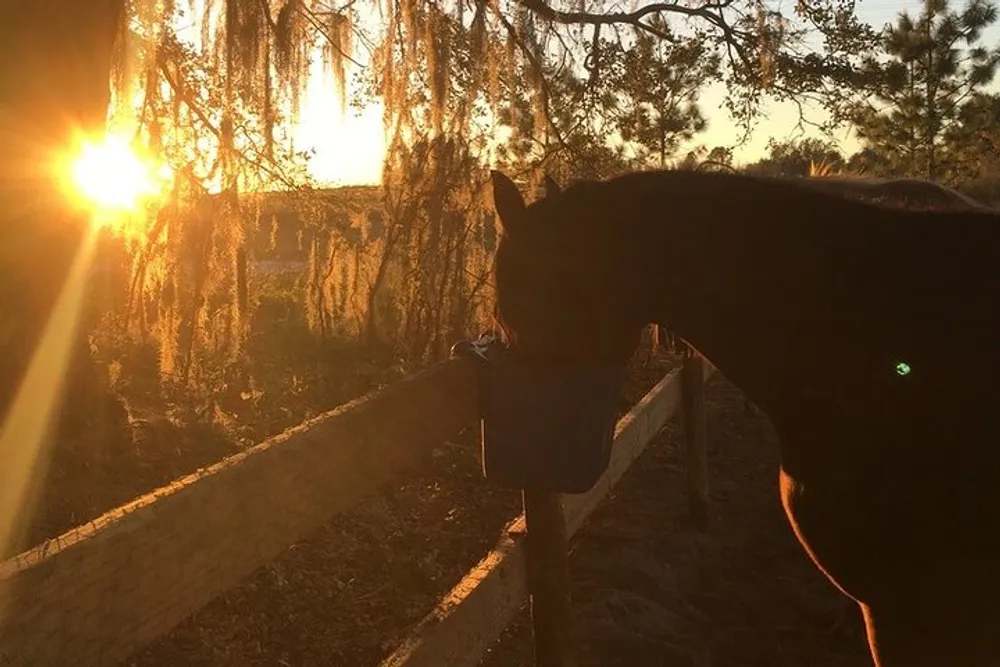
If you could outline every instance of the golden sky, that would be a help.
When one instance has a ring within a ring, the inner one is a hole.
[[[321,59],[316,57],[313,64],[310,79],[300,112],[299,124],[294,134],[296,150],[314,149],[316,153],[310,161],[310,170],[313,177],[325,185],[347,185],[378,184],[381,179],[382,162],[385,151],[385,137],[381,104],[373,104],[361,112],[355,108],[340,109],[339,96],[331,77],[324,74]]]
[[[313,148],[316,152],[310,163],[310,170],[313,177],[323,185],[355,185],[380,183],[385,144],[381,104],[373,105],[360,114],[355,108],[340,112],[337,92],[332,82],[321,73],[321,66],[317,65],[302,106],[300,124],[295,134],[296,148],[302,150]],[[734,148],[734,157],[738,163],[755,161],[764,155],[770,138],[787,139],[818,135],[812,130],[803,131],[796,128],[797,108],[792,102],[781,104],[769,104],[765,109],[767,117],[760,120],[747,144]],[[741,134],[722,104],[725,91],[720,84],[706,89],[701,98],[701,106],[709,121],[708,131],[699,134],[689,148],[702,143],[711,148],[717,146],[734,146],[741,138]],[[849,131],[842,131],[836,138],[849,153],[858,149],[858,143]]]

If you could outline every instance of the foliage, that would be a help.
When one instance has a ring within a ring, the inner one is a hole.
[[[821,165],[827,169],[839,170],[844,166],[845,160],[837,146],[831,142],[815,138],[779,142],[773,140],[769,143],[767,157],[745,167],[746,172],[770,176],[808,176]]]
[[[106,244],[107,260],[125,272],[114,299],[95,302],[94,352],[107,366],[154,349],[161,393],[202,403],[252,390],[247,354],[261,297],[253,269],[269,251],[261,236],[289,234],[259,191],[281,189],[297,217],[296,248],[307,266],[298,303],[320,350],[347,338],[415,360],[440,357],[452,339],[488,322],[488,267],[497,232],[485,188],[487,164],[507,166],[537,185],[546,170],[561,179],[607,176],[626,169],[666,163],[705,126],[696,101],[703,85],[720,80],[729,90],[727,106],[748,128],[765,93],[783,99],[837,99],[861,54],[874,43],[874,33],[857,21],[851,1],[798,2],[794,14],[783,14],[755,0],[705,4],[652,3],[632,11],[615,11],[601,0],[582,0],[566,10],[539,0],[371,0],[335,6],[321,0],[269,0],[265,2],[129,0],[116,46],[114,125],[134,130],[138,142],[172,166],[177,178],[166,204],[137,216],[140,235]],[[306,173],[307,155],[295,150],[288,132],[299,110],[310,64],[317,54],[346,103],[352,63],[366,95],[383,101],[388,145],[381,205],[324,202],[311,188]],[[696,148],[678,162],[691,168],[707,157],[726,166],[732,153]],[[819,50],[805,42],[809,31],[821,37]]]
[[[123,238],[119,250],[131,273],[121,316],[116,319],[121,334],[133,336],[139,345],[156,344],[164,391],[209,396],[223,388],[242,391],[242,357],[254,304],[247,275],[252,258],[248,244],[257,224],[256,204],[239,193],[272,187],[297,188],[307,184],[304,154],[293,152],[279,108],[283,98],[289,110],[298,105],[296,86],[279,95],[275,81],[295,82],[303,67],[298,49],[311,41],[300,36],[295,44],[291,35],[302,27],[264,15],[260,3],[228,3],[214,29],[206,16],[198,44],[181,38],[175,27],[185,12],[172,6],[141,3],[131,7],[130,20],[120,39],[112,125],[135,129],[136,137],[154,157],[170,165],[176,178],[165,204],[139,213],[137,224],[140,233]]]
[[[948,128],[943,137],[943,160],[948,163],[953,178],[960,182],[969,182],[1000,177],[1000,96],[995,94],[977,93],[969,98],[959,111],[957,121]]]
[[[856,104],[851,117],[864,144],[886,158],[889,175],[909,175],[949,181],[956,177],[956,164],[943,145],[948,135],[956,132],[966,102],[993,80],[1000,54],[1000,49],[989,49],[980,45],[983,30],[997,21],[997,10],[990,0],[970,0],[961,11],[950,10],[946,0],[929,0],[916,18],[903,11],[895,26],[887,26],[882,37],[883,59],[867,58],[862,73],[873,99]]]
[[[608,177],[635,166],[634,156],[628,154],[623,144],[609,139],[614,133],[613,124],[604,104],[610,100],[603,86],[592,85],[592,79],[565,68],[545,73],[546,89],[550,99],[555,100],[548,113],[536,107],[537,99],[524,91],[498,109],[498,121],[511,128],[509,140],[496,148],[496,163],[499,168],[517,173],[526,171],[531,185],[538,189],[545,172],[562,181]]]
[[[619,42],[602,41],[600,47],[592,55],[601,71],[601,89],[604,113],[610,117],[610,128],[638,153],[638,161],[663,167],[679,147],[708,126],[697,104],[697,97],[703,87],[720,76],[720,58],[701,41],[693,40],[682,41],[671,38],[669,26],[661,19],[657,28],[667,37],[657,38],[644,34],[638,35],[634,45],[627,48]]]
[[[694,10],[673,4],[651,5],[632,13],[605,14],[600,2],[584,2],[576,12],[563,12],[538,1],[424,3],[417,0],[387,0],[336,7],[312,0],[241,3],[233,0],[207,0],[196,17],[195,6],[132,0],[119,48],[115,80],[120,116],[134,110],[144,141],[181,175],[168,206],[150,214],[145,236],[130,248],[132,278],[123,322],[140,340],[157,339],[163,376],[210,394],[216,382],[231,384],[245,344],[254,302],[246,275],[253,253],[248,241],[260,219],[243,193],[269,187],[301,188],[305,156],[295,153],[283,131],[296,116],[312,55],[319,50],[344,101],[348,85],[346,73],[358,43],[369,49],[369,66],[360,79],[383,102],[390,149],[385,168],[385,231],[377,240],[364,237],[361,223],[332,220],[330,211],[304,203],[311,221],[303,239],[311,255],[304,296],[310,323],[320,339],[347,335],[404,349],[418,357],[439,355],[449,337],[484,320],[483,293],[489,249],[483,183],[496,132],[511,132],[511,147],[496,158],[526,170],[537,184],[545,167],[562,176],[601,176],[666,158],[705,125],[695,103],[701,85],[723,76],[734,92],[730,107],[748,123],[763,85],[782,96],[802,90],[792,71],[805,65],[797,50],[804,28],[758,4],[728,3]],[[826,60],[807,62],[810,73],[844,62],[864,32],[843,5],[825,12],[817,5],[801,16],[828,36]],[[201,28],[196,40],[178,34],[178,14]],[[407,287],[408,294],[385,295],[387,281]],[[608,136],[618,137],[622,145],[608,145]]]
[[[134,216],[135,236],[102,239],[84,324],[52,464],[52,496],[74,478],[78,493],[66,503],[61,528],[278,431],[446,353],[450,343],[490,323],[489,267],[498,235],[487,186],[487,166],[503,167],[536,188],[547,171],[563,181],[670,163],[682,169],[732,168],[732,150],[701,145],[681,152],[706,125],[697,104],[704,85],[722,83],[734,121],[748,130],[766,97],[825,105],[837,122],[858,91],[892,93],[892,58],[859,68],[880,37],[857,20],[853,0],[799,0],[789,12],[758,0],[697,3],[654,2],[626,10],[604,0],[551,4],[545,0],[254,0],[117,0],[127,5],[116,46],[112,126],[173,167],[175,182],[165,201]],[[307,178],[308,157],[290,139],[313,59],[320,58],[343,103],[383,102],[389,148],[380,190],[319,191]],[[996,193],[997,161],[980,159],[985,150],[996,154],[996,100],[970,84],[953,98],[959,111],[941,126],[938,160],[955,178],[974,179],[981,192]],[[81,86],[51,86],[48,73],[69,56],[55,48],[75,31],[53,20],[52,32],[19,41],[0,91],[10,100],[55,98],[65,105],[53,114],[74,117],[82,89],[101,90],[109,72],[97,67]],[[0,308],[33,324],[0,322],[4,351],[0,397],[9,398],[45,313],[36,287],[47,279],[35,258],[17,264],[31,269],[0,281]],[[826,141],[776,143],[755,169],[768,173],[805,175],[813,165],[843,165],[843,157]],[[44,246],[50,264],[63,263],[72,242],[54,254],[42,213],[22,224],[16,207],[8,226],[35,243],[8,242],[4,259]],[[898,159],[874,143],[846,163],[874,174],[899,170]],[[985,77],[996,56],[973,48],[959,58],[957,82]],[[976,42],[975,22],[992,22],[992,8],[982,7],[959,21],[960,40]],[[32,3],[20,3],[0,32],[14,36]],[[910,59],[904,71],[919,73],[922,61]],[[99,43],[98,33],[79,43]]]

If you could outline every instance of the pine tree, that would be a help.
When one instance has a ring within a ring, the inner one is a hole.
[[[948,163],[955,178],[962,183],[990,178],[995,181],[1000,175],[1000,95],[980,92],[974,95],[962,106],[955,123],[950,126],[944,135],[943,154]]]
[[[612,119],[612,127],[623,140],[639,150],[640,160],[662,168],[682,144],[707,127],[707,122],[697,103],[699,91],[720,76],[720,58],[701,42],[672,39],[657,39],[647,35],[640,35],[629,49],[619,43],[605,42],[599,53],[606,77],[605,87],[616,103],[605,109]],[[661,23],[658,27],[665,35],[671,36],[669,25]]]
[[[871,99],[856,107],[853,119],[863,144],[886,157],[893,175],[919,176],[934,180],[950,180],[954,168],[942,146],[946,135],[959,119],[963,103],[993,80],[1000,57],[1000,50],[980,46],[983,30],[997,21],[997,7],[989,0],[970,0],[961,11],[950,10],[947,0],[926,0],[922,13],[915,18],[905,11],[900,15],[896,24],[885,29],[882,42],[883,60],[872,58],[867,61],[864,72],[870,83]]]

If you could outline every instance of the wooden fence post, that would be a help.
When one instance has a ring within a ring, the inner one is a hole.
[[[701,530],[705,530],[708,526],[710,515],[710,505],[708,487],[708,475],[706,433],[706,412],[704,388],[704,359],[695,350],[688,348],[684,356],[681,374],[682,409],[686,451],[687,487],[689,510],[696,526]]]
[[[577,664],[568,567],[568,543],[565,519],[561,502],[561,494],[524,490],[522,494],[527,532],[526,539],[527,578],[529,587],[535,658],[535,667],[573,667]]]

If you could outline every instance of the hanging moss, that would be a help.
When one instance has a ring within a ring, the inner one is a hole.
[[[344,109],[347,102],[349,68],[355,47],[356,13],[311,0],[270,0],[266,2],[204,0],[200,17],[192,0],[185,10],[199,22],[199,44],[183,43],[163,17],[175,10],[170,0],[136,2],[129,29],[123,29],[115,81],[123,109],[133,90],[144,91],[140,123],[149,146],[177,167],[177,184],[157,234],[152,229],[133,255],[133,324],[140,336],[156,335],[164,377],[192,385],[209,382],[219,366],[240,361],[254,312],[250,266],[258,253],[277,247],[278,215],[261,216],[259,200],[249,201],[245,193],[261,187],[292,189],[303,175],[285,128],[299,113],[312,56],[318,52]],[[520,49],[542,50],[531,12],[519,11],[512,32],[499,22],[500,0],[460,0],[441,4],[410,0],[377,0],[386,28],[373,48],[371,85],[384,102],[388,154],[383,171],[384,208],[352,211],[348,225],[313,211],[295,237],[309,262],[302,297],[308,326],[319,338],[358,333],[422,356],[442,355],[455,328],[485,314],[488,295],[483,294],[496,229],[487,230],[483,216],[492,204],[482,196],[486,173],[479,154],[489,148],[493,130],[484,108],[516,107],[527,90],[539,87],[540,79],[525,68]],[[536,126],[542,123],[544,99],[529,93]],[[268,225],[267,242],[254,243],[260,224]]]

